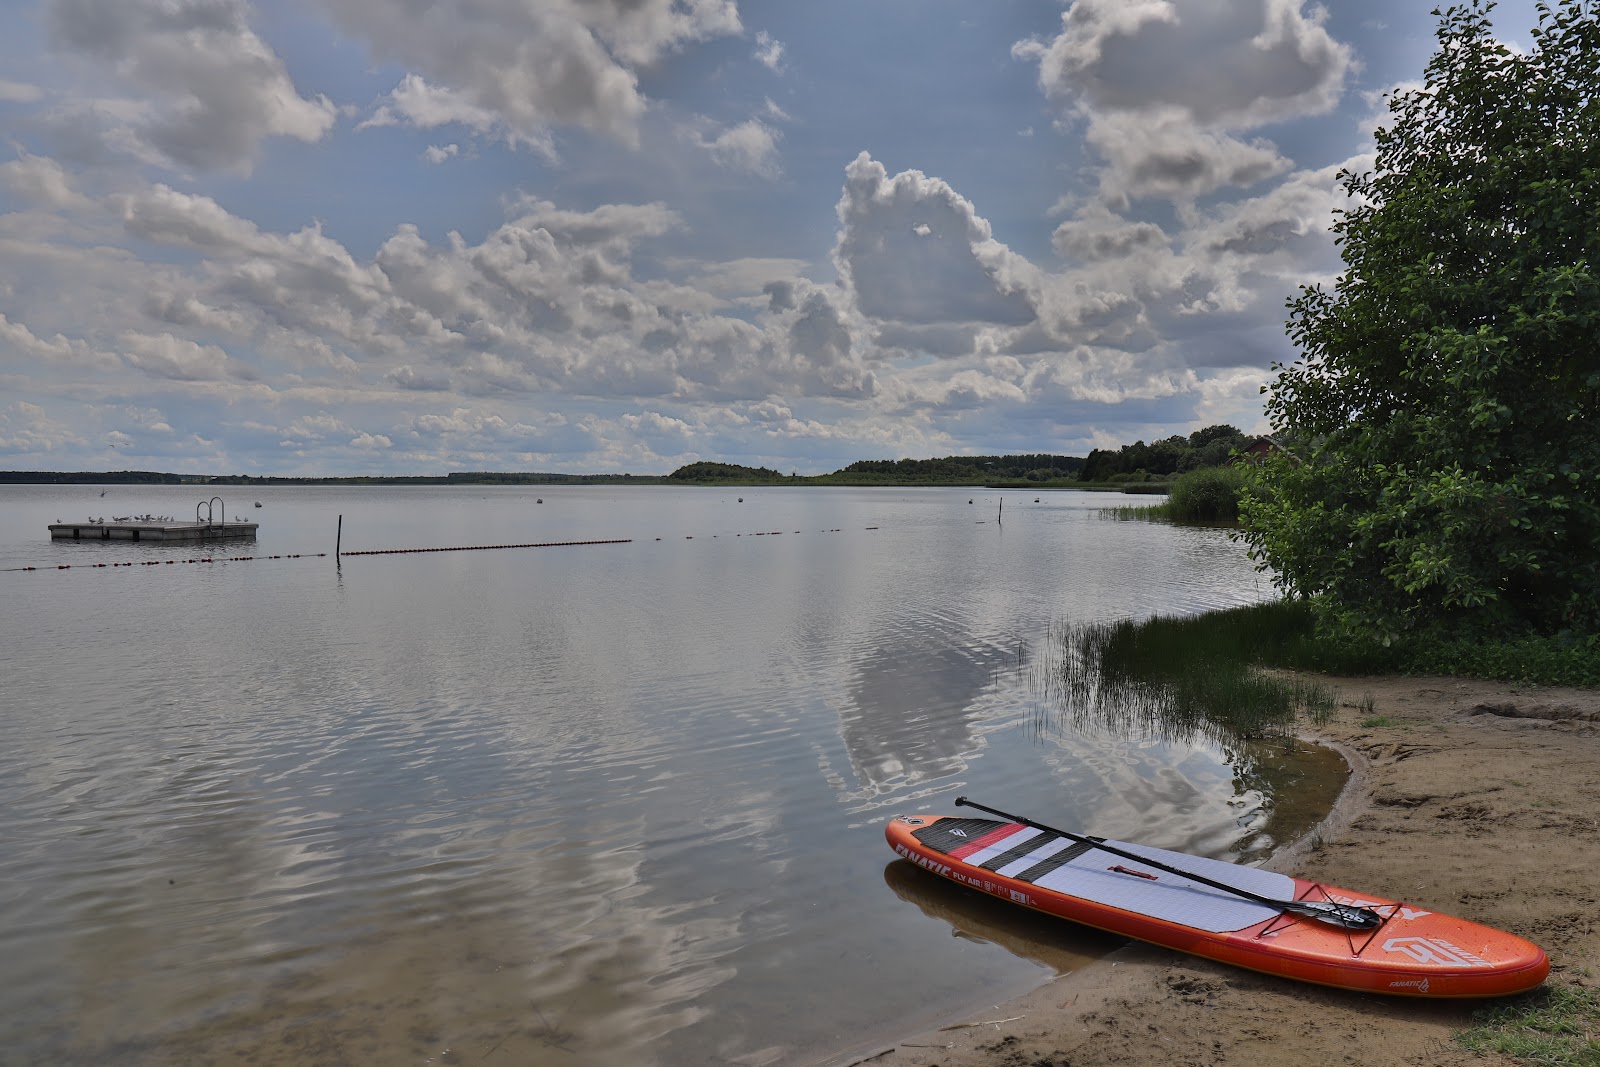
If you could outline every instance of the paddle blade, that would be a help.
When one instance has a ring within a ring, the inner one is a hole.
[[[1374,930],[1382,926],[1386,920],[1384,916],[1373,909],[1341,904],[1329,901],[1295,901],[1285,902],[1280,906],[1287,912],[1353,930]]]

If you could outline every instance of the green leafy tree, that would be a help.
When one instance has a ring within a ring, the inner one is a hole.
[[[1600,633],[1600,282],[1600,1],[1541,3],[1531,51],[1516,53],[1495,40],[1488,17],[1492,4],[1480,1],[1439,12],[1438,46],[1421,89],[1392,96],[1389,125],[1377,132],[1374,170],[1341,177],[1355,204],[1334,223],[1346,269],[1330,288],[1307,286],[1290,304],[1289,333],[1302,356],[1278,372],[1266,406],[1279,438],[1291,451],[1269,458],[1241,502],[1245,538],[1285,591],[1314,598],[1326,619],[1372,637],[1417,632],[1481,637],[1511,632]]]

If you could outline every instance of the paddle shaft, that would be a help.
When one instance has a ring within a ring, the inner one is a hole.
[[[1058,829],[1027,818],[998,810],[969,800],[963,796],[957,796],[955,805],[971,807],[1009,820],[1064,837],[1075,842],[1089,845],[1104,852],[1173,874],[1276,909],[1303,913],[1307,902],[1278,900],[1157,861],[1130,851],[1106,844],[1103,840]]]

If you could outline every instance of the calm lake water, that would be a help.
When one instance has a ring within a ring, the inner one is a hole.
[[[955,490],[612,487],[224,487],[229,515],[261,522],[257,542],[228,548],[48,540],[48,522],[139,513],[194,515],[197,487],[0,486],[0,634],[5,681],[0,707],[0,1061],[23,1063],[801,1064],[1022,989],[1105,948],[1105,940],[1015,914],[890,860],[882,823],[898,811],[950,811],[957,794],[1097,833],[1217,856],[1253,854],[1320,817],[1343,778],[1327,754],[1133,737],[1073,725],[1036,682],[1051,622],[1191,612],[1268,597],[1271,588],[1223,532],[1100,518],[1122,495]],[[332,552],[340,514],[345,550],[631,538],[631,544],[335,558],[259,559],[272,554]],[[216,559],[96,570],[84,563]]]

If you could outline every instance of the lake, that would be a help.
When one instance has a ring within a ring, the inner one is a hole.
[[[1038,681],[1052,623],[1201,611],[1270,597],[1271,586],[1223,531],[1104,519],[1121,494],[944,489],[585,487],[220,487],[230,517],[261,522],[257,541],[224,545],[49,541],[46,524],[94,515],[193,514],[202,486],[0,486],[0,646],[5,649],[0,787],[0,1046],[11,1063],[315,1063],[804,1064],[1022,990],[1107,948],[1107,939],[1017,914],[890,860],[882,824],[900,811],[951,811],[957,793],[1067,827],[1215,856],[1254,857],[1321,816],[1343,780],[1343,764],[1325,752],[1118,735],[1053,708]],[[625,544],[332,557],[340,517],[345,551],[627,539]]]

